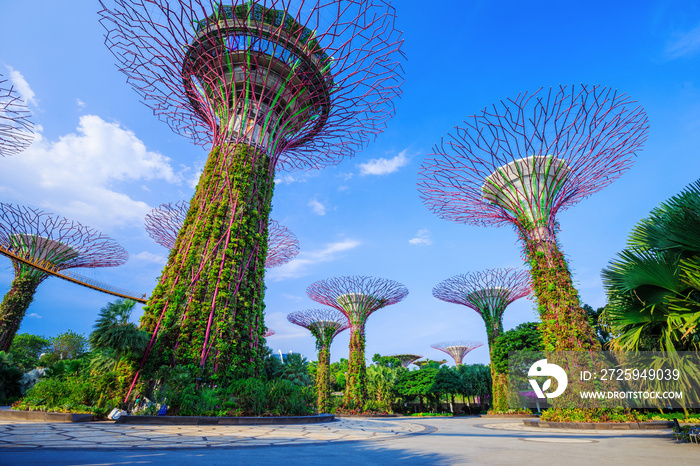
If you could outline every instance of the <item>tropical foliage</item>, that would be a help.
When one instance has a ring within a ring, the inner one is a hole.
[[[44,337],[25,333],[16,335],[10,348],[9,354],[11,354],[14,362],[19,369],[25,371],[30,370],[40,365],[39,362],[41,355],[49,350],[50,340]]]
[[[636,350],[697,351],[700,346],[700,335],[698,329],[700,318],[700,181],[696,181],[687,187],[679,194],[667,200],[651,211],[650,215],[635,226],[628,241],[628,247],[617,256],[602,273],[608,295],[608,304],[600,317],[613,337],[610,344],[613,350]]]
[[[136,302],[132,300],[119,299],[109,303],[101,309],[89,338],[89,343],[94,350],[102,351],[102,359],[113,359],[115,368],[121,359],[122,355],[127,354],[135,359],[141,355],[145,349],[149,338],[149,334],[141,330],[133,323],[128,322]]]

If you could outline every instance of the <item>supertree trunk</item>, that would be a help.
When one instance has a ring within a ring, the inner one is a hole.
[[[545,331],[545,349],[593,349],[597,346],[587,322],[582,315],[568,266],[556,243],[557,213],[607,186],[631,166],[634,154],[641,148],[649,128],[646,112],[627,96],[611,88],[583,85],[554,87],[545,92],[520,93],[517,97],[503,100],[470,117],[436,148],[433,158],[424,161],[419,186],[424,201],[431,210],[443,218],[462,223],[498,226],[508,224],[515,226],[524,241],[525,255],[531,266],[535,290]]]
[[[362,409],[367,396],[366,379],[365,338],[364,325],[351,327],[349,350],[348,370],[346,380],[346,386],[344,398],[344,405],[349,408]]]
[[[14,337],[24,317],[26,311],[33,300],[37,288],[41,281],[41,278],[29,274],[25,276],[16,276],[12,283],[10,290],[5,296],[0,306],[0,351],[9,351],[11,345]]]
[[[72,268],[85,267],[89,268],[122,265],[128,258],[128,253],[114,241],[97,231],[70,220],[30,208],[0,202],[0,247],[16,256],[22,257],[40,266],[45,266],[60,271]],[[26,311],[33,299],[37,286],[50,275],[17,259],[12,260],[15,276],[11,288],[0,305],[0,350],[7,350],[11,345],[13,337],[20,326]]]
[[[507,374],[497,370],[493,362],[494,360],[495,341],[497,337],[503,333],[503,325],[501,319],[495,320],[487,318],[487,313],[482,314],[485,323],[491,363],[490,365],[492,380],[492,410],[495,412],[504,412],[508,410],[508,387]]]
[[[319,412],[329,412],[331,407],[330,398],[330,347],[336,335],[350,327],[349,323],[345,315],[336,309],[310,309],[290,314],[286,318],[292,323],[308,329],[316,339],[316,347],[318,351],[318,364],[316,380],[317,395],[317,406]]]
[[[325,413],[329,412],[330,404],[330,354],[330,347],[324,346],[318,351],[318,364],[316,376],[317,400],[318,413]]]
[[[488,270],[455,276],[442,282],[433,289],[433,294],[436,298],[449,302],[466,306],[476,311],[484,321],[490,353],[493,401],[492,405],[495,412],[502,412],[508,409],[507,404],[507,374],[500,372],[495,368],[493,354],[496,339],[503,331],[502,317],[507,307],[514,301],[531,293],[531,286],[527,271],[523,270],[503,269],[490,269]]]
[[[600,351],[601,347],[587,319],[587,315],[581,306],[578,293],[573,284],[572,276],[565,258],[558,245],[555,234],[541,235],[534,235],[530,232],[520,233],[525,246],[524,251],[530,266],[532,288],[538,303],[538,312],[541,319],[540,330],[545,351],[576,351],[583,350]]]
[[[266,155],[242,143],[232,147],[222,146],[213,149],[203,172],[184,224],[179,234],[160,281],[150,300],[141,324],[156,336],[148,347],[155,350],[145,371],[154,371],[163,365],[190,364],[196,360],[203,376],[209,377],[221,367],[234,377],[248,377],[257,375],[261,369],[260,345],[263,339],[264,275],[267,244],[267,228],[274,184],[272,171]]]

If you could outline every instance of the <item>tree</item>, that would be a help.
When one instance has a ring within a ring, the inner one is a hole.
[[[75,333],[71,329],[54,337],[50,338],[50,351],[61,360],[66,360],[79,358],[81,356],[87,351],[88,345],[88,340],[83,335]]]
[[[478,397],[483,411],[487,402],[492,396],[492,388],[491,371],[488,366],[481,364],[472,364],[470,365],[460,365],[457,369],[461,382],[462,391],[459,391],[461,395],[468,398],[473,397]]]
[[[420,402],[420,409],[424,412],[424,397],[430,397],[433,393],[432,388],[434,381],[439,369],[430,367],[427,367],[417,371],[405,371],[400,374],[395,385],[395,390],[397,394],[405,398],[412,399],[418,397]]]
[[[584,304],[582,307],[588,316],[589,325],[593,328],[597,338],[600,343],[602,348],[606,348],[610,340],[610,335],[605,326],[600,320],[601,315],[605,309],[605,306],[594,309],[589,304]]]
[[[42,336],[34,335],[26,333],[22,333],[15,336],[9,352],[18,368],[23,371],[28,371],[38,366],[41,354],[49,350],[50,340]]]
[[[148,333],[139,329],[136,325],[128,321],[130,317],[136,302],[132,300],[117,299],[101,309],[93,328],[89,341],[93,349],[106,351],[115,355],[115,370],[123,354],[131,352],[133,356],[140,356],[145,349],[148,342]]]
[[[544,350],[537,323],[530,322],[520,324],[513,329],[505,332],[496,338],[492,361],[498,372],[508,373],[508,353],[522,351],[531,352]]]
[[[289,380],[295,384],[301,386],[308,386],[312,384],[312,380],[308,373],[308,362],[300,353],[288,353],[285,358],[283,369],[281,377],[284,379]]]
[[[372,362],[378,366],[390,368],[396,368],[403,367],[401,360],[394,356],[383,356],[378,353],[375,353],[372,358]]]
[[[0,401],[10,400],[15,397],[21,395],[21,385],[20,381],[24,373],[19,369],[15,365],[10,354],[0,351]]]
[[[435,377],[432,388],[432,392],[439,400],[442,396],[450,394],[451,398],[451,412],[454,412],[454,394],[463,392],[463,381],[456,369],[453,369],[445,367],[441,367]],[[459,367],[463,366],[461,363]]]
[[[348,366],[348,359],[342,358],[337,362],[331,363],[330,368],[330,377],[331,387],[333,391],[344,391],[346,386]]]

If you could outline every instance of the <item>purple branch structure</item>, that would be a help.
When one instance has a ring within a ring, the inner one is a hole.
[[[310,285],[307,289],[307,294],[312,300],[334,308],[343,313],[349,322],[351,331],[346,389],[344,399],[344,405],[348,408],[363,408],[366,397],[365,323],[370,315],[383,307],[397,303],[404,299],[408,295],[408,290],[404,285],[392,280],[363,276],[344,276],[318,281]]]
[[[456,366],[460,366],[466,354],[483,345],[484,343],[467,341],[455,341],[453,342],[444,342],[431,345],[432,348],[439,350],[451,356],[454,360]]]
[[[531,94],[523,93],[487,108],[466,120],[435,147],[432,156],[424,161],[419,179],[419,191],[426,206],[441,218],[461,223],[498,226],[512,224],[521,238],[527,260],[531,265],[532,282],[542,320],[543,341],[547,350],[571,350],[596,348],[597,342],[580,305],[567,263],[557,241],[557,213],[607,186],[631,166],[635,153],[641,149],[648,130],[648,120],[644,110],[625,94],[606,87],[579,85],[540,90]]]
[[[89,268],[118,266],[124,264],[128,258],[128,253],[112,239],[95,230],[73,221],[34,209],[0,202],[0,245],[4,249],[37,262],[49,265],[58,270],[83,267]],[[15,334],[18,329],[40,283],[48,277],[47,273],[22,263],[17,260],[12,260],[15,276],[9,291],[0,305],[0,351],[8,351]]]
[[[152,210],[145,218],[145,227],[150,236],[159,244],[170,250],[175,248],[177,236],[185,221],[189,205],[187,201],[182,200],[175,203],[165,203]],[[268,225],[268,249],[265,261],[265,269],[274,268],[288,263],[298,255],[300,249],[297,237],[290,231],[276,221],[271,219]]]
[[[17,94],[14,89],[2,75],[0,75],[0,156],[14,155],[26,149],[33,142],[33,125],[30,119],[30,114],[25,104]]]
[[[392,355],[388,357],[390,357],[398,359],[401,363],[402,367],[407,368],[409,365],[422,358],[423,356],[419,355],[409,354],[400,354],[398,355]]]
[[[276,170],[320,168],[354,155],[381,131],[394,112],[393,99],[401,93],[401,33],[394,28],[395,10],[383,0],[351,0],[340,2],[304,0],[293,3],[285,0],[223,2],[212,0],[114,0],[114,7],[101,10],[101,22],[107,31],[106,42],[130,84],[150,108],[177,133],[212,148],[176,244],[140,324],[153,333],[141,368],[151,375],[163,365],[191,364],[202,368],[205,378],[225,367],[226,375],[217,375],[219,380],[254,376],[262,371],[261,339],[264,327],[264,268],[267,245],[267,228]]]
[[[269,328],[263,333],[263,337],[266,338],[270,337],[271,336],[275,335],[276,332],[272,329],[269,329]]]
[[[319,412],[328,412],[331,406],[330,399],[330,347],[336,335],[349,328],[350,324],[345,314],[335,309],[311,309],[288,314],[287,319],[292,323],[308,329],[316,339],[316,347],[318,351],[318,365],[316,374],[317,404]]]
[[[526,270],[506,269],[489,269],[482,271],[458,275],[445,280],[434,287],[432,293],[434,297],[446,302],[463,305],[476,311],[482,318],[485,324],[488,344],[491,349],[495,340],[503,331],[502,317],[507,307],[513,302],[532,293],[529,274]]]

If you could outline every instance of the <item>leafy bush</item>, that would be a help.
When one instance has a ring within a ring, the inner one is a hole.
[[[167,415],[233,416],[268,416],[291,415],[309,415],[315,413],[315,393],[312,388],[298,385],[292,381],[284,379],[275,379],[268,381],[252,378],[233,381],[226,387],[196,387],[192,384],[186,387],[166,386],[153,392],[150,409],[140,409],[138,414],[155,414],[155,406],[164,404],[168,405]]]
[[[21,395],[21,380],[23,373],[20,369],[16,367],[11,356],[3,351],[0,351],[0,402],[8,402],[13,400],[17,397]]]
[[[561,422],[587,422],[591,423],[600,422],[637,422],[647,420],[647,417],[642,413],[624,408],[620,407],[614,408],[598,408],[594,409],[566,408],[549,409],[543,412],[540,418],[542,421]]]

